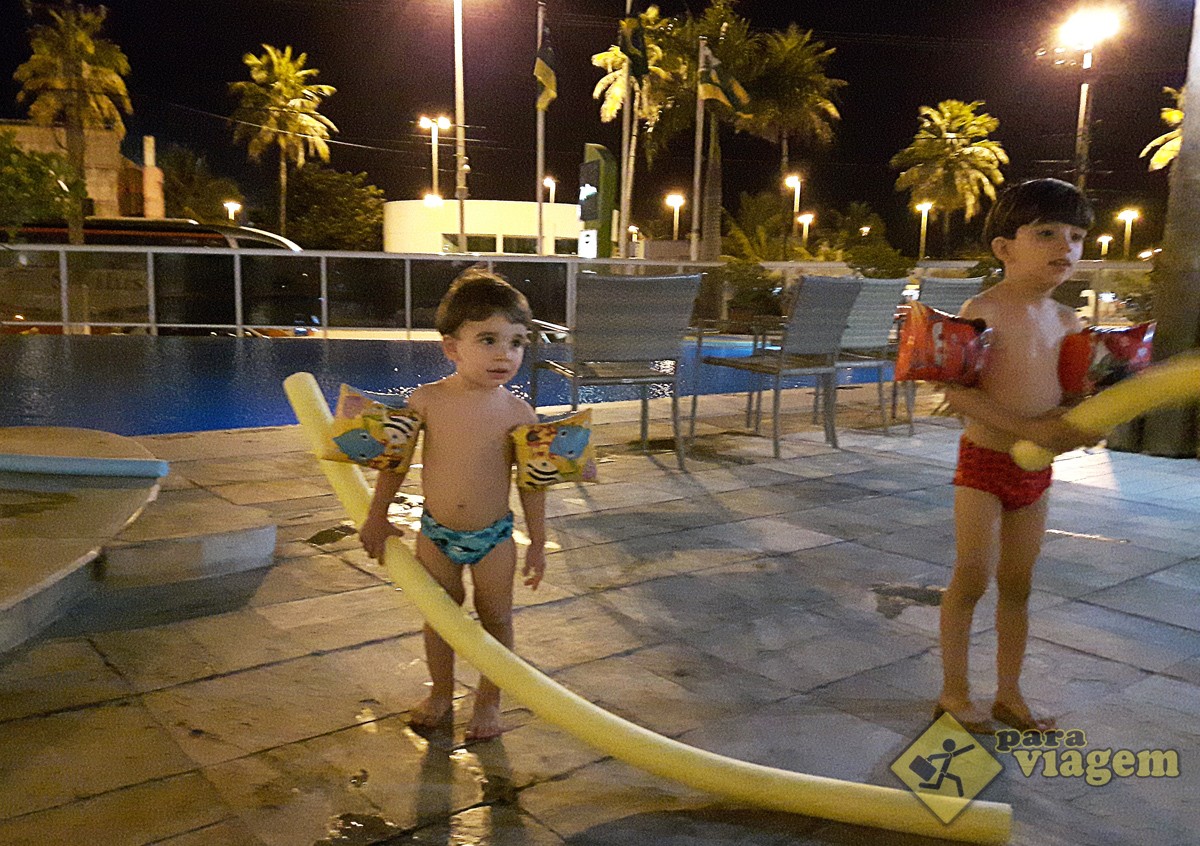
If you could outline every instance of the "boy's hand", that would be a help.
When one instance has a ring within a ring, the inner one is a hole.
[[[532,590],[536,590],[544,575],[546,564],[544,547],[531,545],[526,553],[522,570],[525,585],[529,586]]]
[[[386,517],[369,516],[359,530],[360,540],[365,550],[372,559],[380,560],[384,552],[387,539],[392,536],[400,537],[404,533],[392,524]]]
[[[1089,447],[1095,445],[1103,437],[1079,429],[1061,419],[1066,409],[1058,408],[1043,416],[1029,421],[1027,434],[1029,439],[1051,451],[1057,455],[1081,447]]]

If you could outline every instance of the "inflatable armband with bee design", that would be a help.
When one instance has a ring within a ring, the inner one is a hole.
[[[585,409],[559,417],[517,427],[511,433],[515,448],[518,488],[540,490],[561,482],[596,481],[596,465],[591,438],[591,409]]]
[[[409,468],[423,421],[419,413],[412,408],[389,405],[371,398],[350,386],[343,384],[330,430],[331,438],[321,458],[356,463],[364,466],[404,474]]]

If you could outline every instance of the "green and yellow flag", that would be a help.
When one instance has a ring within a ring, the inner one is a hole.
[[[743,112],[749,105],[749,95],[741,84],[730,75],[722,70],[720,61],[714,56],[706,44],[702,44],[700,52],[700,61],[698,91],[699,97],[703,100],[715,100],[738,112]]]
[[[623,20],[620,25],[620,46],[628,61],[630,75],[640,82],[649,74],[649,64],[645,36],[645,30],[640,18],[636,15]]]
[[[550,40],[550,32],[548,24],[543,23],[540,43],[534,67],[533,74],[538,81],[539,87],[536,105],[539,110],[547,110],[550,104],[557,96],[557,86],[556,73],[554,69],[554,55]]]

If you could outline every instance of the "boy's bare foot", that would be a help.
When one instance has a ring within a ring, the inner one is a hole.
[[[992,706],[992,715],[994,719],[1004,724],[1022,731],[1045,731],[1055,728],[1056,722],[1053,717],[1035,717],[1026,702],[1022,699],[1009,703],[997,699]]]
[[[501,719],[499,703],[482,703],[477,701],[470,724],[466,732],[465,738],[468,742],[488,740],[499,736],[503,733],[504,729]]]
[[[413,707],[410,712],[409,723],[411,727],[431,729],[443,726],[451,721],[453,712],[453,697],[430,693],[423,702]]]
[[[942,698],[935,705],[933,713],[933,720],[940,718],[944,713],[950,713],[967,732],[977,733],[987,733],[991,731],[992,727],[990,719],[984,711],[976,706],[969,700],[954,700],[947,698]]]

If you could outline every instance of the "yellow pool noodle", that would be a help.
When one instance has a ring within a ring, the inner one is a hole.
[[[1185,353],[1153,366],[1085,400],[1064,414],[1061,419],[1084,432],[1101,437],[1118,425],[1156,409],[1200,399],[1200,354]],[[1033,442],[1022,440],[1009,450],[1013,459],[1023,470],[1036,471],[1049,467],[1055,456],[1053,452]]]
[[[1011,807],[1005,804],[923,794],[926,799],[950,810],[968,805],[950,825],[944,824],[910,791],[786,771],[725,757],[678,742],[611,714],[558,684],[493,638],[441,589],[398,538],[389,538],[383,561],[394,584],[403,591],[442,638],[474,667],[540,717],[599,750],[655,775],[755,806],[847,823],[967,842],[998,844],[1008,842],[1011,828]],[[299,372],[284,380],[287,395],[318,456],[323,451],[331,415],[313,375]],[[346,462],[318,461],[350,518],[360,525],[367,515],[371,495],[360,468]]]

